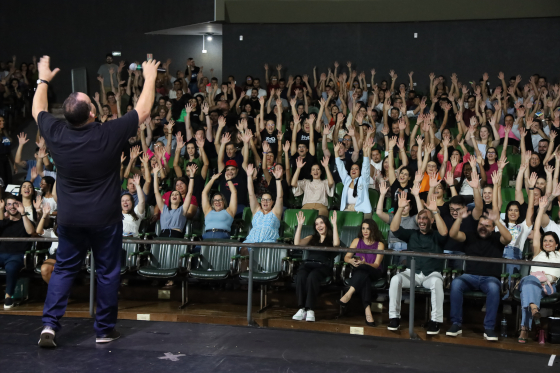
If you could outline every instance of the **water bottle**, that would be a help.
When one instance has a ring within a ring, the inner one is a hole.
[[[501,337],[507,338],[507,322],[505,318],[505,316],[501,322]]]

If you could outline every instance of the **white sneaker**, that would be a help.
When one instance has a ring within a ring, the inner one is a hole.
[[[307,312],[302,308],[303,309],[299,309],[299,311],[292,317],[294,321],[295,320],[301,321],[305,319],[306,319]]]
[[[307,311],[306,321],[310,322],[314,322],[315,320],[315,316],[314,311],[310,310]]]

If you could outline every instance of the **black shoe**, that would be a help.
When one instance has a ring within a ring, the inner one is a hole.
[[[376,325],[375,321],[370,322],[366,319],[365,321],[366,325],[371,327],[375,327]]]
[[[115,329],[113,329],[110,333],[96,337],[96,343],[106,343],[111,342],[117,339],[121,336],[119,332]]]
[[[12,309],[10,308],[14,307],[14,303],[13,298],[9,297],[7,298],[5,298],[4,307],[4,309]]]
[[[53,348],[57,347],[56,343],[55,342],[55,336],[56,334],[54,330],[49,326],[45,326],[42,331],[38,343],[39,347],[46,348]]]
[[[498,341],[498,337],[497,333],[493,330],[487,329],[486,328],[484,334],[484,338],[485,340],[494,341]]]
[[[399,330],[400,324],[400,318],[391,318],[387,327],[389,329],[387,330],[395,331]]]
[[[441,323],[436,322],[432,320],[431,320],[427,323],[426,328],[427,326],[427,334],[430,335],[435,335],[439,334],[440,330],[440,327]]]
[[[462,327],[457,324],[453,324],[449,330],[446,333],[447,336],[451,336],[455,337],[461,334],[462,334]]]

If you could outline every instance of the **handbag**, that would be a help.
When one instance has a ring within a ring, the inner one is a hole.
[[[534,276],[540,281],[541,285],[543,288],[544,292],[548,295],[554,293],[554,289],[544,271],[533,271],[535,272],[530,272],[530,275]],[[546,288],[546,284],[550,287],[551,291],[551,293],[549,294]]]

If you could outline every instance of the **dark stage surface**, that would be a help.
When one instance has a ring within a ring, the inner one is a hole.
[[[118,320],[118,327],[124,337],[110,344],[96,345],[92,319],[63,318],[63,330],[57,335],[59,348],[52,350],[46,350],[36,347],[42,323],[39,317],[1,315],[0,320],[0,370],[4,372],[57,372],[238,372],[414,372],[517,372],[558,371],[558,363],[554,362],[554,367],[549,367],[550,355],[525,353],[446,344],[431,342],[302,331],[296,331],[199,324]]]

